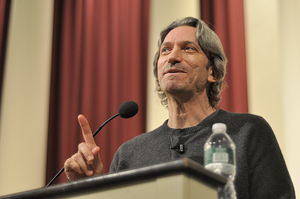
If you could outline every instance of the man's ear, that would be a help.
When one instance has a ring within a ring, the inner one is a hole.
[[[217,81],[218,75],[217,73],[211,65],[208,70],[209,73],[207,81],[212,83]]]

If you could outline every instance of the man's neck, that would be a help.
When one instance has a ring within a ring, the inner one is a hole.
[[[215,111],[215,110],[209,103],[207,98],[202,99],[198,98],[199,99],[194,99],[187,102],[182,103],[181,101],[172,99],[168,99],[169,119],[168,124],[170,128],[174,128],[179,129],[195,126]]]

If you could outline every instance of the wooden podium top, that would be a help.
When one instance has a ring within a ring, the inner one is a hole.
[[[81,180],[55,185],[50,186],[46,188],[42,188],[23,192],[4,196],[0,197],[0,199],[10,198],[8,199],[25,198],[31,199],[36,198],[50,198],[67,197],[80,194],[86,193],[105,188],[125,184],[132,182],[136,182],[142,180],[152,179],[163,176],[172,174],[181,173],[189,175],[196,179],[197,179],[206,184],[208,184],[214,187],[223,186],[226,184],[226,178],[207,170],[201,165],[189,159],[185,158],[186,159],[180,159],[173,161],[146,167],[130,170],[120,172],[112,174],[108,174],[95,177],[86,178]]]

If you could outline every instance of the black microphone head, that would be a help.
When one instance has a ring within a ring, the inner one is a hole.
[[[139,108],[136,102],[132,101],[127,101],[123,103],[119,106],[118,110],[118,114],[119,112],[120,117],[125,118],[130,118],[137,114],[137,113],[139,109]]]

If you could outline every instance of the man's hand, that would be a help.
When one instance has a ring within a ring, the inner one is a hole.
[[[67,178],[71,181],[89,176],[94,176],[99,175],[103,173],[103,165],[101,161],[99,153],[100,149],[100,147],[96,145],[92,132],[87,120],[83,115],[79,115],[78,120],[82,130],[82,132],[85,142],[80,143],[78,146],[78,152],[71,157],[72,158],[67,159],[64,165],[65,171]]]

